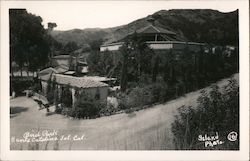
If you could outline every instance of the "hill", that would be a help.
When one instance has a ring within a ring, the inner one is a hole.
[[[162,10],[141,19],[136,20],[126,25],[110,28],[98,28],[79,30],[81,29],[76,29],[65,31],[56,31],[56,30],[51,33],[54,38],[60,42],[65,43],[71,41],[75,41],[78,45],[88,44],[92,41],[102,39],[106,43],[114,42],[124,37],[128,33],[145,26],[150,23],[146,20],[150,17],[156,18],[155,25],[175,32],[190,41],[198,42],[202,42],[209,43],[217,45],[223,45],[227,44],[236,45],[238,44],[238,10],[232,12],[224,13],[215,10],[203,9],[194,9],[196,10],[188,9],[174,9],[172,10]]]

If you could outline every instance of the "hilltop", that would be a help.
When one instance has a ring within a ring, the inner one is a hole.
[[[155,25],[175,32],[190,41],[197,42],[204,42],[213,44],[218,45],[223,45],[227,44],[236,45],[238,44],[238,10],[231,12],[225,13],[214,10],[206,9],[174,9],[172,10],[161,10],[153,14],[137,20],[125,25],[109,28],[91,28],[80,30],[82,29],[76,29],[64,31],[52,31],[51,35],[58,41],[62,43],[66,43],[70,41],[75,41],[79,45],[85,45],[90,43],[93,41],[102,39],[104,43],[108,43],[116,41],[124,37],[127,33],[132,32],[136,29],[142,28],[150,23],[146,20],[150,17],[156,18]]]

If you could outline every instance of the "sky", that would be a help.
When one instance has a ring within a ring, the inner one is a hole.
[[[233,4],[228,3],[211,2],[213,3],[206,4],[198,2],[188,3],[177,1],[178,2],[164,1],[99,1],[76,1],[72,2],[66,1],[48,1],[50,2],[42,1],[24,1],[20,2],[16,1],[14,6],[17,8],[26,8],[28,12],[42,17],[44,27],[47,28],[47,22],[55,22],[57,25],[56,30],[68,30],[78,28],[78,29],[91,28],[104,28],[113,27],[130,23],[131,22],[140,18],[142,18],[154,13],[160,10],[167,10],[177,8],[196,8],[213,9],[218,10],[222,12],[228,12],[233,11],[237,9]]]

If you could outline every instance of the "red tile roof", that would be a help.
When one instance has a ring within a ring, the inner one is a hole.
[[[86,88],[103,87],[108,87],[108,85],[104,83],[97,81],[92,80],[84,78],[85,77],[78,77],[65,75],[59,74],[53,74],[53,78],[54,76],[55,78],[56,83],[65,85],[69,85],[75,87],[82,88]]]

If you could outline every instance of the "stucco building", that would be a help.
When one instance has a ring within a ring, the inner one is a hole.
[[[48,68],[43,70],[39,72],[39,78],[41,82],[42,89],[42,93],[47,96],[48,90],[49,80],[52,84],[53,81],[55,83],[55,87],[58,91],[59,98],[62,99],[62,93],[66,87],[68,87],[71,94],[72,106],[73,107],[75,107],[75,103],[78,98],[78,96],[82,94],[83,92],[90,98],[97,100],[106,104],[107,100],[109,86],[107,81],[113,80],[114,79],[104,77],[92,76],[88,76],[78,77],[70,75],[65,75],[65,73],[61,73],[55,69],[51,67]]]
[[[109,85],[102,82],[89,79],[85,78],[87,77],[77,77],[59,74],[53,74],[52,76],[52,80],[54,80],[56,84],[56,88],[58,89],[59,98],[62,97],[62,93],[66,87],[67,85],[69,88],[70,93],[71,91],[72,105],[73,109],[74,107],[79,95],[81,95],[84,91],[84,94],[88,95],[88,97],[94,99],[92,100],[97,100],[106,104],[107,103],[108,89]]]

